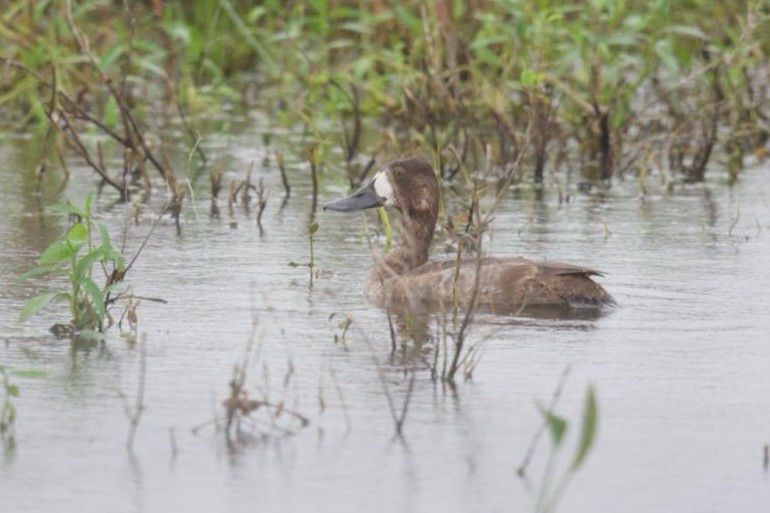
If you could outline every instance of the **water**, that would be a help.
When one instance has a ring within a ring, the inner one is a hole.
[[[566,366],[571,369],[557,411],[572,421],[560,470],[572,459],[586,387],[593,383],[599,400],[599,430],[595,448],[567,488],[558,510],[566,512],[615,511],[620,503],[626,512],[766,511],[770,487],[762,465],[763,446],[770,442],[770,345],[770,278],[770,220],[768,166],[755,165],[732,188],[718,180],[640,199],[633,183],[620,183],[605,197],[576,193],[561,207],[553,193],[538,203],[526,194],[506,200],[495,216],[491,249],[494,254],[536,256],[583,264],[607,271],[603,282],[622,307],[598,320],[479,317],[470,338],[483,349],[473,380],[451,389],[432,382],[428,371],[419,369],[402,440],[397,439],[374,359],[379,361],[398,409],[410,383],[398,356],[391,358],[386,315],[363,300],[362,288],[371,260],[361,238],[362,216],[319,212],[314,256],[322,273],[309,290],[307,268],[288,266],[309,258],[307,231],[310,185],[307,167],[296,161],[303,145],[289,133],[274,144],[287,154],[294,194],[285,209],[279,210],[282,191],[277,170],[259,165],[267,150],[253,146],[265,124],[257,115],[232,122],[238,135],[208,140],[206,150],[229,181],[243,178],[252,159],[271,194],[260,234],[253,218],[238,210],[238,229],[229,228],[225,200],[219,202],[224,220],[209,220],[207,178],[195,182],[196,200],[187,204],[181,238],[170,221],[162,221],[128,278],[136,294],[169,300],[165,305],[144,301],[139,309],[139,331],[147,335],[146,407],[131,456],[124,448],[128,427],[121,391],[134,403],[142,351],[114,335],[103,347],[76,351],[46,332],[50,325],[67,319],[63,308],[50,308],[25,326],[16,322],[23,301],[48,285],[43,279],[19,285],[14,280],[67,225],[59,215],[39,214],[30,171],[37,164],[42,136],[0,138],[0,363],[12,369],[44,369],[47,378],[11,378],[20,388],[15,450],[6,449],[0,461],[1,512],[66,511],[385,511],[533,511],[549,448],[544,438],[523,481],[515,473],[541,420],[535,404],[547,404]],[[190,433],[221,411],[234,365],[242,360],[253,316],[257,316],[259,356],[251,362],[246,386],[253,398],[268,387],[269,398],[311,419],[304,430],[282,415],[277,422],[295,432],[287,437],[273,434],[229,447],[211,425]],[[132,214],[102,198],[97,213],[117,237],[127,226],[127,252],[131,255],[154,220],[148,208],[134,227]],[[41,205],[70,198],[77,204],[92,187],[92,176],[73,162],[73,182],[57,197],[58,176],[46,176]],[[322,181],[321,202],[347,192],[338,174],[327,172]],[[343,314],[354,320],[344,344],[333,341]]]

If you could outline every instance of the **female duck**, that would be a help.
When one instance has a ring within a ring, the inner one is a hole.
[[[346,212],[382,206],[394,208],[402,214],[402,235],[397,247],[378,262],[367,279],[365,290],[368,297],[383,306],[408,305],[413,308],[418,305],[451,306],[456,302],[465,307],[472,304],[480,310],[499,313],[515,313],[525,309],[541,307],[587,307],[598,308],[613,303],[611,296],[590,277],[602,274],[592,269],[554,262],[540,262],[519,258],[499,258],[465,259],[458,265],[456,261],[428,263],[428,254],[438,215],[439,188],[436,178],[430,166],[421,159],[411,158],[391,162],[381,169],[369,183],[351,195],[326,204],[323,209]]]

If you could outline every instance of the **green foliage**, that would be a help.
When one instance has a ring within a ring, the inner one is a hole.
[[[582,415],[582,424],[576,451],[571,463],[558,480],[554,479],[553,473],[557,457],[564,449],[565,436],[569,429],[569,421],[539,406],[550,435],[552,448],[545,474],[541,483],[539,498],[536,510],[540,512],[549,512],[554,511],[570,479],[583,465],[587,456],[594,444],[598,425],[598,413],[595,392],[593,386],[589,386],[586,392]]]
[[[68,290],[48,291],[29,299],[20,312],[20,322],[24,322],[44,308],[53,300],[61,300],[69,305],[71,317],[70,323],[75,330],[102,330],[107,313],[107,298],[118,280],[111,278],[124,272],[125,262],[122,253],[113,246],[107,229],[103,224],[94,222],[92,216],[92,196],[88,195],[83,209],[66,204],[52,205],[49,210],[70,214],[77,219],[63,238],[55,241],[44,250],[39,259],[38,266],[20,275],[19,280],[25,280],[35,276],[47,274],[62,275],[68,277],[69,285]],[[93,268],[97,263],[107,277],[105,286],[98,285],[94,280]]]
[[[40,378],[49,375],[46,371],[39,369],[8,369],[4,366],[0,364],[0,376],[1,380],[0,385],[4,393],[2,403],[0,406],[0,437],[7,447],[12,447],[14,443],[14,430],[16,418],[16,409],[12,401],[19,396],[20,392],[19,386],[11,382],[10,377],[33,378]]]
[[[329,122],[342,122],[346,146],[353,140],[362,148],[345,148],[351,162],[356,152],[401,154],[420,148],[435,155],[443,177],[453,176],[446,148],[467,148],[467,165],[482,169],[483,159],[492,159],[489,169],[502,172],[525,150],[524,166],[538,179],[547,163],[555,166],[566,160],[551,149],[569,148],[573,161],[580,162],[589,176],[595,167],[606,180],[616,173],[643,169],[652,158],[668,157],[670,169],[698,178],[711,156],[713,147],[727,158],[731,174],[739,173],[745,153],[762,148],[770,135],[766,86],[762,79],[770,42],[764,35],[770,27],[770,12],[755,0],[651,0],[569,2],[562,0],[493,0],[472,3],[453,0],[426,0],[362,2],[353,0],[263,1],[257,5],[229,0],[130,2],[130,14],[113,2],[81,0],[71,14],[83,34],[92,34],[90,49],[105,77],[125,76],[127,85],[150,84],[148,97],[135,99],[136,109],[144,113],[159,96],[185,104],[192,113],[215,113],[223,102],[250,98],[244,91],[269,87],[264,107],[280,127],[304,126],[323,150],[339,142],[330,137]],[[39,77],[68,91],[87,91],[87,103],[108,128],[119,123],[118,107],[99,85],[102,80],[78,46],[63,3],[12,0],[0,24],[4,55],[37,73],[37,77],[12,65],[0,81],[0,105],[19,107],[23,121],[46,121],[51,93]],[[376,141],[363,141],[346,135],[360,132],[361,117],[389,130]],[[712,109],[718,129],[703,130],[703,109]],[[704,156],[691,165],[686,157],[700,153]],[[499,152],[488,154],[482,148],[499,147]],[[348,130],[351,119],[360,128]]]

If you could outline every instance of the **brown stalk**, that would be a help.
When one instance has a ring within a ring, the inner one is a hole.
[[[281,209],[285,206],[289,199],[291,195],[291,188],[288,179],[285,167],[284,158],[282,153],[278,151],[274,151],[274,156],[281,175],[283,186],[285,193],[284,198],[282,202]]]
[[[262,176],[260,177],[256,191],[257,195],[258,207],[256,219],[257,225],[262,233],[263,229],[261,221],[264,210],[266,209],[268,197],[268,191],[265,189]]]

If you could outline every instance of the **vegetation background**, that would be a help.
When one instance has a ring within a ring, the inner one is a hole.
[[[139,143],[150,134],[162,146],[164,125],[184,123],[192,134],[187,148],[167,148],[185,154],[206,134],[196,128],[204,119],[256,106],[268,112],[276,128],[302,125],[319,149],[321,161],[331,148],[342,153],[353,185],[361,181],[370,159],[416,152],[432,157],[445,180],[454,180],[461,165],[486,172],[490,178],[520,182],[558,182],[571,173],[594,182],[637,176],[643,184],[651,173],[663,173],[663,182],[702,180],[710,167],[737,177],[749,155],[765,156],[769,129],[767,53],[770,49],[770,7],[762,1],[674,0],[592,0],[588,1],[460,0],[330,0],[239,2],[233,0],[175,1],[83,0],[6,0],[0,20],[1,69],[0,104],[5,119],[19,129],[57,128],[64,143],[77,147],[71,134],[89,130],[115,135],[103,144],[133,148],[132,164],[142,166],[153,158]],[[105,169],[116,190],[128,179]],[[343,140],[329,136],[328,124],[340,124]],[[172,168],[159,157],[155,167]],[[173,170],[158,170],[167,181]],[[521,155],[523,166],[512,166]]]

